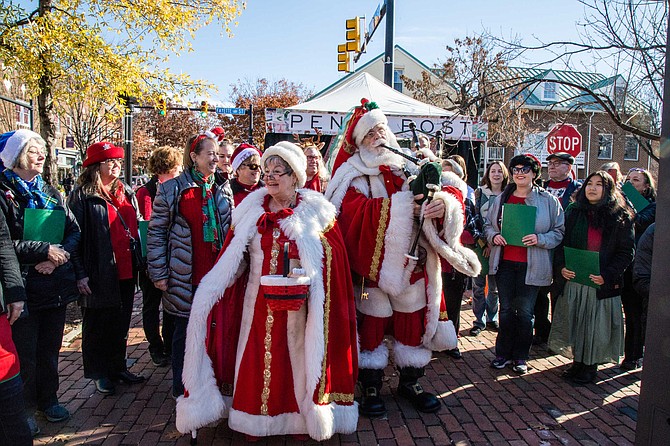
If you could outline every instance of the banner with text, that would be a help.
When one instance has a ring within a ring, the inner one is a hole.
[[[414,122],[418,130],[432,134],[441,129],[445,140],[487,141],[488,122],[484,120],[476,120],[463,116],[438,117],[434,116],[401,116],[387,115],[391,130],[396,134],[406,133],[411,135],[409,126],[410,122]],[[336,135],[339,131],[346,115],[342,113],[321,113],[309,111],[298,111],[283,109],[265,108],[266,120],[266,131],[272,133],[284,133],[315,134],[314,128],[318,129],[325,135]]]

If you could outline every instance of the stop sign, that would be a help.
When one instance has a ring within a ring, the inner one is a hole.
[[[547,150],[550,155],[556,152],[565,152],[576,158],[581,153],[582,147],[582,136],[574,125],[568,124],[556,124],[549,132],[547,135]]]

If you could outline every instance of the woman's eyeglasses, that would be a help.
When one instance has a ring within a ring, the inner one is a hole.
[[[37,150],[27,150],[27,153],[30,155],[41,157],[46,157],[46,153],[45,151]]]
[[[268,171],[264,172],[264,176],[267,180],[268,179],[274,180],[279,178],[282,176],[289,174],[289,172],[284,172],[280,173],[274,172],[266,172]]]
[[[260,170],[261,166],[257,164],[247,164],[243,163],[240,165],[245,166],[249,169],[253,171],[257,171]]]
[[[517,174],[528,174],[531,170],[531,166],[523,166],[521,167],[513,167],[512,169],[512,173],[516,175]]]
[[[322,157],[316,156],[306,156],[307,160],[318,160]]]

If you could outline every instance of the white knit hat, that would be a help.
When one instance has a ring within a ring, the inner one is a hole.
[[[383,112],[379,109],[373,109],[362,115],[358,121],[353,131],[352,135],[357,146],[360,145],[369,130],[370,130],[378,124],[382,123],[387,125],[388,121]]]
[[[26,143],[32,139],[36,139],[40,144],[44,145],[44,141],[40,135],[30,130],[25,129],[21,129],[14,132],[9,132],[1,136],[4,143],[4,147],[0,148],[0,158],[5,167],[12,170],[15,166],[17,159],[25,147]]]
[[[267,158],[274,155],[278,156],[288,163],[298,179],[298,188],[302,188],[305,184],[306,180],[306,174],[307,160],[301,148],[297,146],[297,145],[287,141],[281,141],[265,150],[262,156],[261,163],[264,167]]]

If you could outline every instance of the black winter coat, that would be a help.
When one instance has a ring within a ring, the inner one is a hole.
[[[633,260],[635,252],[635,246],[633,224],[632,220],[617,221],[614,217],[606,220],[602,233],[602,241],[599,253],[600,273],[604,280],[604,284],[595,292],[598,299],[610,298],[621,295],[623,286],[623,273]],[[564,246],[585,249],[571,242],[571,236],[581,212],[577,211],[575,206],[571,205],[565,212],[565,235],[561,245],[555,250],[554,267],[560,272],[557,276],[561,291],[566,281],[560,273],[561,268],[565,267]]]
[[[45,183],[42,191],[58,201],[54,209],[66,211],[64,237],[61,245],[70,255],[70,260],[57,268],[49,275],[42,274],[36,271],[34,267],[37,263],[48,260],[50,242],[23,240],[24,224],[24,215],[27,204],[25,199],[3,175],[0,179],[0,208],[6,218],[25,284],[27,299],[26,303],[29,311],[35,311],[60,307],[76,300],[79,295],[76,283],[76,271],[82,271],[78,255],[78,250],[80,239],[79,227],[73,215],[65,205],[61,195],[55,188]]]
[[[81,296],[80,302],[83,307],[94,308],[104,308],[117,307],[121,304],[118,274],[114,257],[110,234],[107,201],[97,195],[86,195],[78,185],[68,197],[68,204],[81,228],[81,242],[79,250],[80,257],[85,271],[83,277],[89,277],[89,284],[92,294],[87,296]],[[134,193],[128,185],[124,184],[126,197],[130,200],[136,212],[138,220],[142,220],[138,211],[138,204]]]
[[[7,304],[26,300],[25,290],[20,271],[19,265],[7,225],[4,213],[0,211],[0,314],[5,313]],[[6,316],[0,315],[1,318]]]

